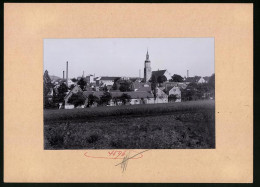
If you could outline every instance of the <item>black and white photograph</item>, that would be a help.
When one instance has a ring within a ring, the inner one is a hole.
[[[84,149],[215,149],[215,75],[214,38],[204,38],[91,38],[63,39],[47,38],[43,40],[43,70],[44,142],[44,150]]]

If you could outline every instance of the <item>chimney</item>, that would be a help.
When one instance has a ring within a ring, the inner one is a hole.
[[[139,69],[139,78],[141,78],[141,69]]]
[[[65,71],[63,71],[63,81],[65,78]]]
[[[187,79],[189,76],[189,70],[187,70]]]
[[[67,60],[66,67],[66,84],[68,87],[68,62]]]
[[[83,73],[82,77],[84,77],[84,70]]]

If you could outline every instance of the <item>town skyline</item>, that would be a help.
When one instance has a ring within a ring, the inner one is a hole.
[[[187,76],[187,70],[189,70],[189,76],[210,76],[214,73],[214,38],[132,38],[104,38],[100,39],[44,39],[44,71],[47,70],[50,75],[54,75],[63,78],[63,71],[66,71],[66,62],[69,61],[69,78],[75,78],[83,75],[83,70],[85,76],[91,74],[97,77],[106,76],[139,77],[143,78],[144,74],[144,63],[147,51],[148,50],[150,56],[152,71],[162,70],[166,69],[171,75],[178,74],[182,76]]]

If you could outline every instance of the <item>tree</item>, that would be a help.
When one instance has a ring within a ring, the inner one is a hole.
[[[43,88],[44,86],[43,91],[44,107],[45,108],[52,108],[53,104],[54,104],[53,101],[53,97],[48,95],[53,88],[53,83],[52,85],[51,80],[50,78],[47,69],[44,73],[43,80]]]
[[[215,74],[212,74],[212,75],[209,79],[208,83],[210,91],[210,95],[214,98],[215,98]]]
[[[77,79],[75,78],[70,79],[72,80],[72,82],[76,83],[77,81]]]
[[[68,91],[68,88],[66,84],[64,83],[63,83],[58,87],[57,92],[57,93],[55,92],[53,99],[55,104],[56,103],[62,103],[64,102],[64,98],[66,95]]]
[[[103,89],[106,93],[108,90],[107,86],[105,85]]]
[[[111,94],[108,92],[104,92],[104,93],[100,98],[100,104],[102,104],[105,105],[103,104],[108,105],[110,101],[112,98]]]
[[[212,75],[209,79],[208,83],[210,87],[210,88],[215,89],[215,74],[212,74]]]
[[[119,101],[120,101],[120,97],[113,97],[112,99],[116,106],[117,106]]]
[[[78,81],[77,85],[78,84],[83,91],[84,89],[87,84],[86,80],[83,78],[82,78]]]
[[[156,98],[156,90],[157,84],[157,80],[155,76],[156,75],[152,75],[150,82],[151,82],[151,88],[155,98]]]
[[[99,98],[98,97],[93,95],[94,94],[90,94],[88,97],[88,106],[92,106],[94,103],[98,103],[99,102]]]
[[[52,87],[53,89],[53,84],[51,83],[51,79],[50,78],[47,69],[44,73],[43,80],[44,78],[44,96],[47,96],[51,89]]]
[[[177,74],[174,74],[172,77],[172,79],[170,79],[170,82],[183,82],[183,77]]]
[[[162,83],[167,81],[167,80],[166,76],[162,75],[163,76],[158,76],[157,78],[157,82],[161,84]]]
[[[131,83],[128,81],[124,81],[121,83],[120,84],[119,90],[122,92],[131,91]]]
[[[73,104],[75,108],[78,106],[79,106],[84,104],[86,99],[83,93],[84,92],[78,92],[74,94],[72,94],[72,96],[68,99],[68,103]]]
[[[129,102],[131,101],[131,96],[127,94],[126,95],[125,93],[121,95],[119,99],[121,100],[124,105]]]
[[[72,90],[75,86],[76,85],[72,84],[69,89]]]

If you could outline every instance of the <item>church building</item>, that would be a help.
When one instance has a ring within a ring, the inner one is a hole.
[[[152,71],[151,64],[151,60],[150,62],[148,50],[147,51],[146,58],[144,66],[144,82],[149,82],[149,81],[152,77],[153,75],[156,79],[160,76],[165,76],[167,79],[168,82],[171,78],[171,74],[166,70],[164,70]]]

